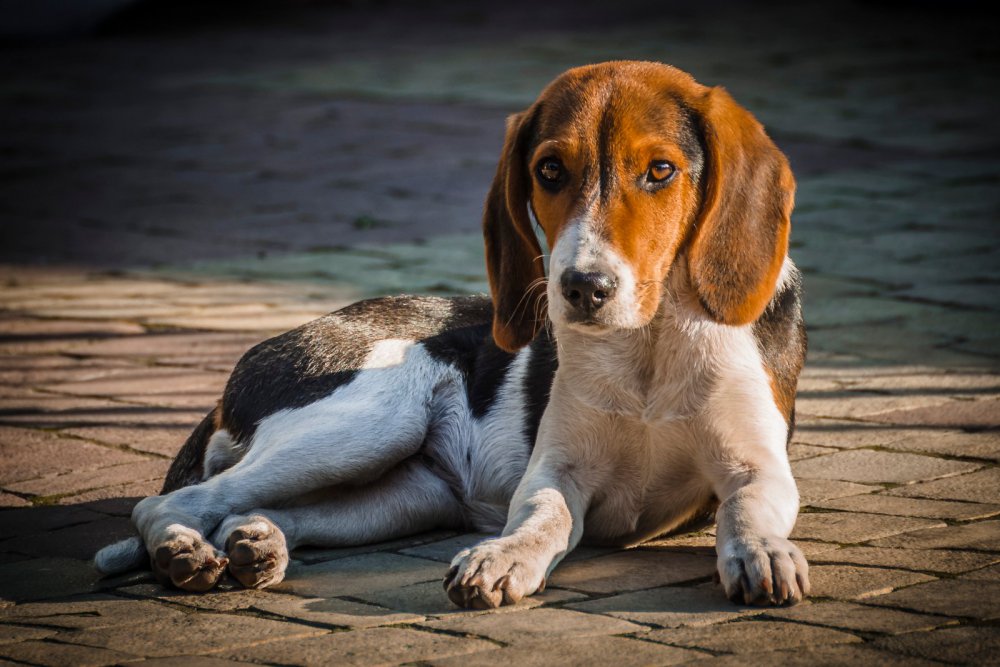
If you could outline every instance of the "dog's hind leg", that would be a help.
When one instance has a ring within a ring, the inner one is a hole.
[[[340,487],[303,499],[303,504],[281,509],[255,509],[243,515],[230,516],[221,523],[213,538],[214,543],[224,546],[229,558],[229,572],[246,587],[261,588],[281,582],[288,562],[288,552],[298,546],[343,547],[372,543],[436,528],[460,528],[463,524],[462,506],[447,484],[416,457],[411,457],[370,484],[359,487]]]
[[[198,484],[139,502],[132,515],[150,555],[156,576],[186,590],[203,590],[213,585],[226,565],[225,555],[206,539],[224,518],[260,507],[279,507],[313,491],[345,484],[354,485],[370,483],[420,450],[434,415],[436,394],[442,386],[463,382],[455,369],[434,359],[414,341],[386,340],[376,345],[358,376],[326,397],[304,407],[280,411],[261,420],[246,456],[232,467]]]

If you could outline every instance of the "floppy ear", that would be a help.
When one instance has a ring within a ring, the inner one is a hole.
[[[787,251],[795,184],[787,160],[751,114],[736,103],[723,88],[713,88],[706,93],[700,104],[706,147],[705,185],[701,210],[697,217],[688,256],[689,275],[703,307],[718,322],[733,325],[741,325],[756,321],[771,299]]]
[[[496,344],[503,349],[512,352],[529,343],[544,323],[545,313],[544,265],[540,245],[533,231],[528,214],[528,199],[531,185],[525,154],[529,131],[529,113],[508,117],[505,143],[493,182],[485,203],[483,225],[487,273],[494,307],[493,334]]]

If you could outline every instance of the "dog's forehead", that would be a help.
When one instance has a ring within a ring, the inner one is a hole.
[[[557,79],[541,94],[534,108],[534,145],[551,140],[585,144],[598,140],[658,137],[680,143],[686,139],[692,123],[691,101],[704,89],[685,74],[666,66],[646,67],[647,63],[624,63],[619,66],[590,67],[571,70]]]

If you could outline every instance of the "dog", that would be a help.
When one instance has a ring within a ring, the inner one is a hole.
[[[729,598],[740,603],[793,604],[809,593],[808,564],[789,537],[798,513],[798,495],[786,451],[794,425],[794,399],[806,349],[798,271],[787,255],[795,183],[787,160],[752,115],[721,88],[704,87],[678,68],[647,62],[612,62],[571,69],[553,81],[527,110],[509,117],[501,157],[484,208],[483,230],[490,297],[387,297],[359,302],[255,346],[236,365],[220,402],[194,431],[171,466],[162,494],[139,501],[131,516],[140,536],[106,547],[95,556],[98,569],[108,574],[139,566],[147,557],[160,581],[191,591],[210,590],[226,570],[245,587],[261,588],[283,580],[290,549],[303,545],[334,547],[366,544],[440,527],[500,533],[456,554],[444,582],[450,600],[463,607],[493,608],[541,591],[554,566],[581,541],[628,546],[679,529],[700,516],[716,514],[718,576]],[[552,252],[546,263],[539,236]]]

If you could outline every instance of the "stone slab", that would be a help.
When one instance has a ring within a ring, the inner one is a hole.
[[[871,416],[871,420],[896,424],[940,428],[975,430],[986,429],[995,429],[1000,427],[1000,402],[992,397],[978,400],[951,401],[942,405],[888,411]]]
[[[901,517],[855,512],[810,512],[799,515],[791,535],[791,539],[800,539],[817,540],[842,544],[863,542],[878,538],[923,528],[939,527],[944,525],[941,521],[909,517]]]
[[[441,580],[428,581],[406,586],[356,594],[358,598],[386,608],[414,614],[437,616],[483,613],[459,608],[450,601],[444,591]],[[539,606],[584,598],[584,594],[549,586],[543,592],[523,598],[515,605],[501,607],[489,613],[502,613],[527,609]]]
[[[67,600],[27,603],[0,610],[0,621],[70,630],[96,629],[158,622],[166,619],[183,617],[182,613],[168,606],[144,601],[132,600],[101,594]]]
[[[565,608],[592,613],[612,616],[640,624],[667,628],[708,625],[756,614],[763,613],[763,609],[736,605],[727,599],[720,585],[708,584],[692,587],[662,587],[638,591],[564,605]]]
[[[117,449],[106,447],[72,438],[62,437],[46,432],[0,425],[0,484],[13,489],[13,483],[61,473],[98,468],[143,460],[141,456]]]
[[[968,520],[988,518],[1000,514],[1000,505],[992,504],[961,502],[952,502],[879,494],[871,494],[823,501],[813,503],[812,507],[844,511],[852,511],[901,516],[954,520]]]
[[[49,475],[37,479],[9,484],[7,488],[16,492],[40,496],[73,495],[94,489],[115,486],[131,485],[136,482],[163,479],[171,462],[166,459],[147,459],[93,470],[75,471],[60,475]]]
[[[815,502],[830,499],[870,493],[881,490],[881,486],[865,485],[845,481],[818,479],[803,479],[799,478],[796,482],[800,497],[801,505],[810,505]]]
[[[976,569],[995,562],[1000,562],[1000,554],[940,549],[897,548],[854,546],[824,552],[810,557],[810,563],[848,564],[885,567],[918,571],[951,574],[956,574]]]
[[[889,608],[867,606],[848,602],[832,601],[812,604],[801,604],[793,607],[770,609],[764,612],[765,617],[794,621],[849,631],[867,633],[878,633],[890,635],[914,632],[923,632],[957,622],[946,617],[911,613]]]
[[[949,579],[930,582],[896,591],[866,600],[866,604],[885,606],[926,613],[988,620],[1000,618],[1000,582],[959,579]]]
[[[935,480],[889,490],[887,494],[908,497],[919,497],[948,500],[955,500],[971,502],[1000,504],[1000,468],[987,468],[973,473],[952,478]]]
[[[875,649],[866,644],[841,644],[824,646],[800,646],[795,649],[769,652],[755,652],[725,655],[698,661],[699,667],[746,667],[746,665],[763,665],[772,664],[784,667],[814,667],[818,665],[844,666],[863,665],[877,665],[881,667],[939,667],[939,662],[904,656],[895,655],[889,652]]]
[[[421,614],[396,611],[375,605],[333,598],[302,598],[294,596],[273,595],[253,603],[252,608],[287,618],[314,624],[359,629],[423,621],[425,617]]]
[[[484,637],[507,644],[514,644],[541,641],[553,641],[599,635],[618,635],[645,631],[646,627],[615,618],[569,610],[542,607],[514,613],[475,615],[458,615],[426,622],[422,626],[435,630]]]
[[[121,664],[141,660],[141,656],[132,653],[69,643],[60,643],[44,641],[26,641],[18,643],[0,646],[0,657],[24,663],[49,667],[94,667]]]
[[[897,588],[923,582],[934,581],[934,577],[922,573],[893,569],[836,565],[812,565],[809,571],[810,581],[812,585],[811,595],[846,600],[857,600],[885,594]]]
[[[861,483],[905,483],[954,475],[975,470],[981,466],[975,463],[949,460],[919,455],[859,449],[840,452],[826,456],[792,463],[793,474],[798,478],[815,478],[840,480]]]
[[[600,636],[576,638],[569,642],[542,642],[522,644],[433,661],[434,665],[440,667],[490,667],[500,664],[528,667],[604,667],[612,664],[618,667],[679,664],[706,657],[702,653],[627,637]]]
[[[716,567],[714,557],[690,553],[680,549],[671,551],[663,550],[631,550],[594,558],[561,564],[553,572],[550,578],[551,585],[591,593],[608,593],[629,591],[707,578],[714,574]]]
[[[931,660],[959,664],[975,664],[979,665],[996,664],[1000,649],[1000,631],[995,626],[975,627],[966,626],[953,628],[944,628],[928,633],[918,633],[877,639],[871,644],[875,647],[914,659]]]
[[[494,648],[495,644],[475,638],[459,637],[407,628],[390,628],[386,627],[327,634],[321,636],[220,651],[220,656],[255,662],[279,664],[338,665],[389,665],[413,662],[427,662],[435,659],[478,652]]]
[[[0,590],[0,600],[25,601],[69,596],[92,591],[98,583],[99,575],[89,563],[73,559],[61,558],[40,558],[0,564],[0,581],[4,582]]]
[[[371,553],[305,566],[293,566],[288,569],[285,580],[271,589],[307,597],[354,596],[380,590],[395,589],[414,583],[430,581],[442,581],[447,568],[440,562],[388,553]]]
[[[837,630],[794,623],[751,619],[702,627],[692,627],[652,631],[644,636],[650,640],[680,647],[695,648],[724,653],[747,653],[804,646],[809,647],[827,644],[860,643],[861,639],[851,634]]]
[[[991,460],[995,462],[1000,461],[1000,434],[996,431],[969,433],[958,431],[940,433],[936,431],[930,431],[884,444],[887,449],[893,450]]]
[[[188,614],[178,617],[167,617],[144,624],[88,630],[74,637],[76,643],[119,651],[135,653],[150,657],[161,657],[223,651],[256,644],[264,644],[282,639],[304,639],[311,636],[326,634],[327,630],[300,624],[229,614]]]
[[[872,541],[871,546],[879,547],[936,549],[941,548],[968,549],[986,551],[1000,551],[1000,521],[990,520],[961,525],[948,526],[908,532]]]

